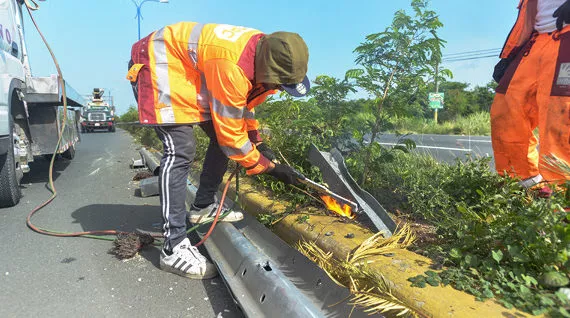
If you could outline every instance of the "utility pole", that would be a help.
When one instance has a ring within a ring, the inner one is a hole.
[[[140,41],[141,37],[141,18],[142,20],[141,8],[144,3],[149,2],[167,3],[170,1],[168,0],[140,0],[134,1],[136,0],[131,0],[136,7],[137,11],[137,15],[136,15],[138,26],[138,38]]]
[[[439,93],[439,83],[438,79],[439,71],[439,61],[436,61],[435,72],[435,90],[436,94]],[[435,122],[437,125],[438,121],[438,108],[435,108],[434,117]]]

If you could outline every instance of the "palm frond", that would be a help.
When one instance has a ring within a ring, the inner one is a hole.
[[[570,164],[563,159],[560,158],[553,154],[549,154],[551,155],[544,156],[545,163],[545,167],[549,170],[555,173],[564,175],[565,179],[570,179]]]
[[[419,317],[420,313],[414,310],[412,305],[407,304],[405,300],[398,299],[392,292],[392,284],[381,274],[367,266],[368,263],[373,262],[375,257],[409,246],[415,238],[409,226],[404,224],[392,237],[385,239],[381,233],[374,235],[362,243],[354,252],[349,254],[345,260],[336,259],[331,252],[327,252],[322,249],[314,242],[302,241],[297,246],[298,250],[324,270],[335,283],[350,290],[352,297],[350,304],[361,308],[370,315],[380,313],[392,316]],[[362,262],[367,259],[367,263]]]
[[[415,239],[415,235],[408,224],[404,224],[400,229],[396,230],[394,234],[389,238],[385,238],[383,232],[380,232],[372,236],[366,240],[351,254],[347,255],[347,262],[357,265],[356,264],[368,258],[368,263],[372,263],[375,256],[380,256],[391,252],[398,249],[404,249],[410,246]]]

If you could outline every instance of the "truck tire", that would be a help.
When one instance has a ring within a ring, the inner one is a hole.
[[[14,154],[13,135],[14,124],[11,120],[10,125],[9,138],[11,146],[8,147],[8,151],[6,154],[0,155],[0,207],[9,207],[14,206],[19,203],[21,197],[20,180],[17,175],[16,166],[16,162]]]
[[[71,145],[62,155],[62,157],[69,160],[73,160],[75,156],[76,151],[75,149],[75,145]]]
[[[109,132],[115,132],[116,130],[115,126],[111,126],[109,129]]]

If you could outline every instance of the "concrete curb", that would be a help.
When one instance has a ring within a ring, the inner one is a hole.
[[[482,302],[476,300],[474,296],[457,290],[449,286],[417,288],[411,287],[408,278],[425,273],[432,264],[430,259],[407,250],[396,251],[393,256],[376,259],[369,267],[377,270],[392,284],[394,295],[401,299],[407,299],[409,304],[415,304],[415,309],[429,317],[459,317],[463,318],[498,317],[536,317],[529,314],[515,310],[509,310],[493,300]],[[312,241],[325,250],[333,253],[336,258],[343,259],[366,239],[372,235],[371,231],[358,225],[339,222],[339,218],[322,215],[311,215],[307,221],[301,223],[297,220],[298,214],[287,216],[272,227],[273,232],[286,242],[293,246],[301,240]],[[265,191],[261,192],[242,178],[240,182],[239,201],[243,210],[253,215],[283,213],[286,208],[284,203],[274,199]],[[228,192],[229,197],[235,197],[235,182]],[[197,182],[197,176],[193,176],[189,179]],[[350,233],[354,234],[352,238],[345,237]]]

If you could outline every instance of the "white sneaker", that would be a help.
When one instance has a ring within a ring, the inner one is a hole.
[[[203,223],[214,219],[219,205],[218,203],[213,203],[208,206],[204,208],[197,208],[193,203],[189,212],[189,221],[194,224]],[[230,222],[235,222],[243,220],[244,216],[242,212],[235,211],[231,211],[222,219],[220,216],[219,221]],[[229,209],[223,208],[219,215],[226,213]]]
[[[174,247],[172,255],[167,255],[162,249],[160,257],[160,267],[161,269],[178,275],[193,279],[208,279],[217,276],[217,271],[214,265],[203,256],[199,252],[197,248],[191,245],[189,239],[185,238],[183,241]]]

